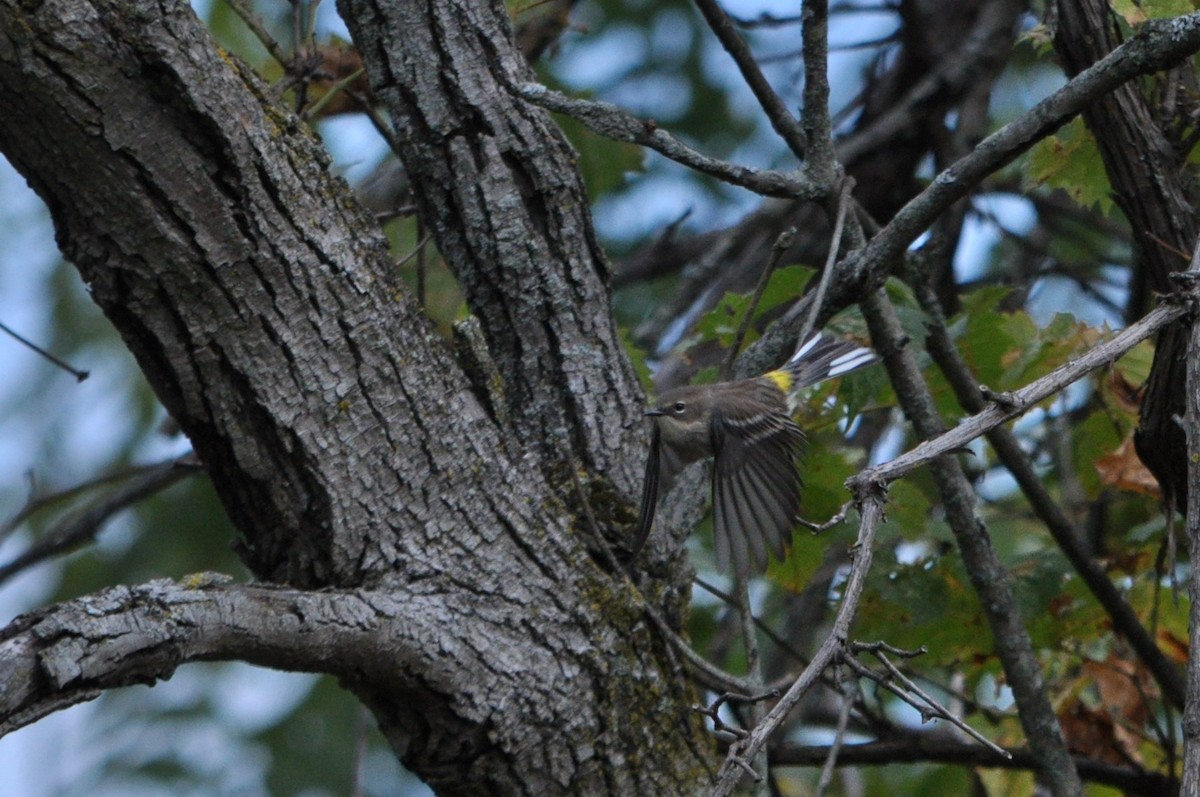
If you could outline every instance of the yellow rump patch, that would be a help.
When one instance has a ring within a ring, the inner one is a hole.
[[[775,383],[784,394],[789,393],[793,382],[793,378],[787,371],[781,370],[776,370],[764,374],[764,377]]]

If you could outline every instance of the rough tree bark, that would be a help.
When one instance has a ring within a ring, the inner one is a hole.
[[[402,120],[405,101],[421,111],[402,127],[421,201],[444,252],[458,270],[504,374],[515,429],[499,428],[397,278],[377,226],[329,171],[321,146],[252,74],[221,53],[189,8],[148,3],[0,1],[0,147],[50,207],[61,246],[138,359],[153,388],[191,438],[243,540],[242,555],[257,577],[297,589],[340,588],[316,598],[294,590],[278,615],[247,586],[191,591],[186,612],[168,587],[117,590],[23,618],[5,631],[1,656],[6,730],[109,686],[155,680],[192,658],[236,658],[335,674],[368,704],[403,762],[442,793],[695,793],[714,752],[694,712],[692,690],[642,616],[636,591],[597,565],[583,547],[563,465],[583,467],[601,526],[620,534],[640,457],[637,384],[615,340],[604,269],[567,151],[540,111],[528,111],[520,124],[483,111],[504,96],[505,74],[520,68],[499,6],[348,6],[366,62]],[[391,83],[398,53],[432,57],[457,75],[466,97],[429,91],[438,69],[402,78],[416,93],[403,99]],[[269,653],[239,627],[243,610],[296,622]],[[454,48],[467,47],[502,78],[466,72]],[[139,624],[146,608],[172,622]],[[413,41],[384,39],[402,28]]]
[[[111,687],[162,679],[187,660],[230,659],[334,674],[370,707],[401,760],[442,793],[694,794],[716,767],[713,745],[692,708],[692,688],[646,615],[644,598],[615,569],[599,537],[622,538],[629,526],[643,448],[640,393],[609,317],[609,278],[569,150],[544,113],[519,100],[514,86],[529,80],[502,6],[477,0],[342,0],[376,94],[394,120],[419,207],[477,316],[504,384],[483,399],[399,282],[375,223],[329,173],[321,146],[254,76],[220,52],[190,10],[133,0],[0,0],[0,147],[50,206],[60,243],[136,356],[153,387],[192,440],[242,538],[242,556],[263,584],[248,586],[208,577],[114,589],[27,615],[0,632],[0,733]],[[1017,154],[1117,85],[1195,52],[1200,18],[1193,14],[1177,27],[1150,26],[1138,42],[985,141],[906,204],[912,184],[878,198],[887,226],[864,247],[845,254],[830,304],[844,307],[880,284],[934,220]],[[962,4],[975,26],[959,52],[983,77],[994,75],[1022,5],[1007,2]],[[909,117],[928,107],[931,128],[975,88],[954,69],[929,68],[925,81],[903,74]],[[920,161],[925,145],[907,131],[912,119],[884,114],[857,154],[877,164],[898,157],[870,137],[907,132],[906,169]],[[676,566],[655,568],[654,599],[677,613],[687,586]],[[1042,751],[1040,767],[1070,770],[1070,760]],[[1014,672],[1043,700],[1036,668]],[[658,538],[655,563],[679,561]],[[747,236],[766,247],[775,237],[753,229]],[[1073,777],[1063,776],[1057,793],[1077,791]],[[954,78],[938,103],[934,83]]]

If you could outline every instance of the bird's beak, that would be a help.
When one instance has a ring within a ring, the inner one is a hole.
[[[644,414],[647,417],[656,417],[664,415],[666,413],[661,409],[653,408],[645,411]]]

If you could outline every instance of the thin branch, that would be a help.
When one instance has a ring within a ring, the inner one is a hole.
[[[0,323],[0,330],[47,360],[59,368],[71,374],[79,382],[86,380],[90,374],[89,371],[77,369],[66,362],[15,331],[6,325]]]
[[[344,92],[353,96],[348,90],[351,85],[365,74],[365,68],[360,68],[332,84],[322,97],[300,113],[300,118],[307,122],[319,117],[320,114],[328,104],[340,94]]]
[[[709,718],[713,723],[715,732],[726,734],[741,739],[747,737],[747,732],[743,729],[727,725],[720,717],[720,709],[727,703],[731,705],[737,703],[754,705],[778,696],[778,690],[772,690],[765,691],[754,690],[745,692],[731,692],[727,691],[721,694],[708,707],[697,705],[693,706],[694,710]]]
[[[740,351],[758,306],[764,294],[771,276],[775,271],[784,254],[792,245],[796,232],[795,227],[789,227],[779,234],[771,249],[768,261],[760,275],[749,303],[740,321],[733,340],[718,371],[718,381],[729,380],[734,362]]]
[[[955,715],[901,672],[884,654],[881,646],[852,645],[850,650],[871,652],[884,666],[887,671],[887,676],[879,676],[852,656],[844,656],[845,663],[861,676],[874,681],[903,700],[919,712],[924,723],[932,718],[940,718],[947,721],[972,738],[1002,757],[1011,759],[1011,753],[997,745]],[[904,688],[897,688],[896,681]]]
[[[432,236],[432,232],[426,232],[416,244],[414,249],[408,254],[396,261],[395,265],[399,267],[420,256],[421,252]],[[424,307],[424,290],[423,285],[418,287],[418,302]]]
[[[958,423],[954,428],[923,442],[904,454],[888,462],[863,471],[846,482],[852,491],[874,482],[887,484],[930,462],[940,456],[962,448],[971,441],[1003,423],[1023,414],[1035,405],[1095,370],[1116,360],[1138,343],[1189,312],[1188,304],[1172,300],[1164,302],[1136,323],[1046,375],[1015,391],[993,395],[995,402],[985,410]]]
[[[1071,766],[1067,744],[1045,689],[1041,667],[1021,616],[1006,571],[989,539],[986,527],[976,513],[976,494],[958,462],[947,454],[933,459],[930,471],[939,493],[946,520],[952,531],[973,588],[977,594],[992,634],[996,653],[1002,665],[1019,712],[1022,727],[1039,758],[1039,775],[1051,793],[1063,797],[1082,793],[1079,779]],[[892,304],[883,289],[869,295],[862,306],[874,344],[880,353],[903,410],[919,439],[936,438],[944,429],[943,421],[924,377],[905,343],[907,339]]]
[[[748,760],[753,758],[800,700],[816,684],[823,673],[836,659],[848,639],[850,625],[857,608],[873,558],[873,549],[877,528],[882,519],[885,494],[881,489],[867,488],[861,495],[861,518],[858,537],[853,550],[853,557],[842,595],[842,601],[829,633],[810,662],[779,701],[754,728],[746,739],[732,746],[718,776],[718,781],[712,792],[713,797],[728,797],[736,787]]]
[[[165,463],[159,463],[137,466],[102,476],[46,495],[35,497],[32,493],[36,492],[36,484],[31,487],[31,493],[24,506],[0,526],[0,542],[5,540],[32,516],[57,504],[70,501],[90,491],[109,485],[136,477],[161,468]]]
[[[762,698],[748,698],[749,716],[748,727],[756,726],[761,720],[764,714],[762,700],[768,697],[777,697],[777,691],[763,693],[764,678],[756,630],[756,619],[753,613],[749,589],[749,579],[735,569],[735,580],[734,591],[742,635],[746,664],[747,679],[753,688],[751,694]],[[765,747],[753,757],[753,764],[747,756],[746,765],[756,773],[754,779],[758,786],[753,792],[760,797],[768,795],[766,779],[770,767]]]
[[[851,195],[855,182],[853,178],[847,177],[842,180],[833,229],[830,239],[829,251],[814,295],[811,300],[810,308],[797,339],[801,343],[807,340],[810,334],[816,327],[818,318],[838,259],[848,207],[852,201]]]
[[[844,743],[852,706],[856,703],[859,695],[859,688],[857,679],[845,677],[843,668],[838,668],[839,680],[842,684],[840,705],[833,743],[829,746],[829,752],[823,765],[816,789],[813,797],[823,797],[832,781],[833,774],[835,770],[839,753]]]
[[[765,112],[773,128],[797,157],[803,161],[806,156],[807,142],[803,129],[761,72],[747,44],[737,31],[732,21],[714,0],[695,0],[695,4],[724,48],[734,60],[746,83]]]
[[[813,199],[821,196],[824,191],[801,175],[740,166],[707,156],[686,145],[661,128],[652,120],[640,120],[612,103],[576,99],[537,83],[524,83],[515,87],[525,100],[551,111],[568,115],[598,134],[614,140],[637,144],[651,149],[676,162],[702,173],[766,196],[801,199]]]
[[[286,70],[292,60],[284,51],[282,47],[266,29],[262,22],[251,9],[247,0],[228,0],[229,7],[234,11],[260,42],[275,61]]]
[[[675,632],[655,608],[646,602],[644,608],[662,635],[685,659],[705,687],[721,691],[747,694],[753,691],[752,685],[747,681],[721,669],[696,652],[690,643]]]
[[[68,517],[12,560],[0,566],[0,585],[25,569],[55,556],[65,554],[94,539],[104,525],[113,515],[162,490],[200,469],[199,465],[179,460],[173,460],[154,467],[132,478],[124,485]]]
[[[821,523],[816,523],[808,520],[802,517],[797,517],[797,523],[805,527],[814,535],[818,535],[825,532],[844,521],[850,509],[855,506],[855,501],[852,499],[843,504],[835,514],[825,521]]]
[[[809,659],[778,634],[764,621],[756,617],[755,623],[760,632],[786,655],[801,665],[808,665]],[[714,585],[699,577],[695,577],[692,582],[730,607],[736,607],[736,600],[734,596],[718,588]]]
[[[1034,754],[1028,749],[1010,749],[1011,758],[1001,758],[989,749],[977,744],[946,738],[940,734],[920,732],[911,734],[905,738],[846,745],[840,750],[838,766],[868,766],[927,762],[969,767],[1014,770],[1031,770],[1037,766]],[[1159,797],[1176,793],[1170,778],[1163,775],[1128,766],[1121,766],[1098,760],[1076,756],[1073,760],[1074,766],[1084,780],[1113,787],[1123,794]],[[828,757],[829,746],[823,745],[801,745],[783,743],[772,747],[772,759],[777,766],[817,766]]]

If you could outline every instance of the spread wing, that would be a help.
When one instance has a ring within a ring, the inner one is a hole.
[[[769,552],[782,559],[794,527],[799,504],[801,484],[796,465],[805,437],[798,426],[781,414],[740,418],[714,413],[712,430],[715,456],[713,475],[713,506],[714,544],[717,568],[726,573],[731,562],[742,579],[766,569]]]
[[[646,464],[639,520],[629,561],[634,563],[645,544],[652,527],[659,496],[668,493],[684,464],[667,446],[662,445],[660,428],[656,422],[653,431],[650,452]]]

